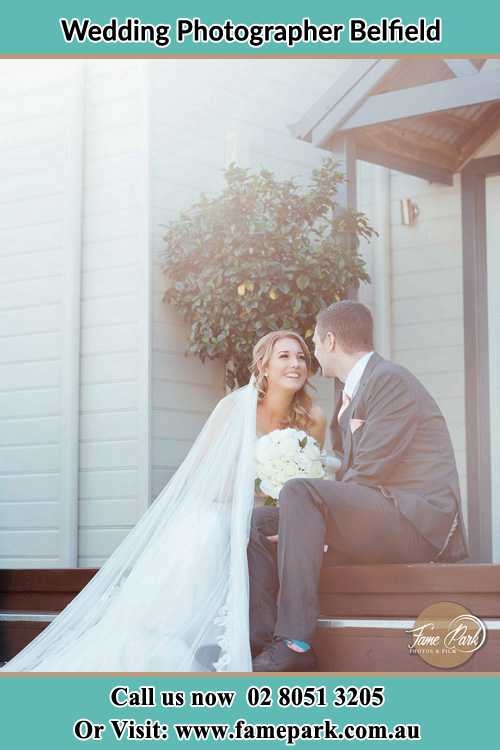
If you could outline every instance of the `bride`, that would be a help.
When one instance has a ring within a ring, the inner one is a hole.
[[[2,671],[71,672],[119,671],[128,672],[252,671],[249,630],[249,590],[247,548],[253,506],[262,500],[254,495],[256,438],[269,432],[291,426],[306,430],[323,446],[325,422],[321,409],[313,404],[306,390],[312,365],[308,348],[298,333],[279,331],[265,335],[255,344],[250,383],[220,400],[181,466],[130,533],[85,588],[43,632],[4,667]]]

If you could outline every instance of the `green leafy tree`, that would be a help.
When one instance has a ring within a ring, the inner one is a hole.
[[[336,162],[330,157],[313,173],[309,185],[302,189],[294,179],[278,180],[267,169],[255,174],[233,165],[224,171],[225,186],[221,194],[213,198],[202,196],[198,202],[168,225],[165,237],[165,249],[160,258],[168,281],[163,299],[176,307],[191,325],[188,352],[199,356],[203,362],[207,359],[221,359],[225,362],[227,387],[232,388],[248,382],[252,348],[258,338],[270,331],[283,328],[295,330],[303,335],[310,346],[316,317],[319,310],[345,297],[350,289],[357,289],[361,281],[369,281],[364,261],[358,253],[360,237],[369,238],[375,233],[364,214],[351,210],[339,212],[337,200],[339,186],[345,179]]]

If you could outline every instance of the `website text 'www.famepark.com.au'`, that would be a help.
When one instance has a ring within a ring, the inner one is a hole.
[[[177,740],[184,741],[190,740],[203,741],[242,741],[255,740],[280,741],[289,746],[295,745],[297,741],[306,740],[421,740],[420,724],[397,724],[390,726],[384,723],[365,723],[339,725],[327,719],[315,724],[278,723],[252,724],[241,718],[231,724],[178,724],[168,725],[157,720],[153,721],[149,719],[142,723],[127,719],[123,720],[113,719],[108,721],[116,740],[168,740],[174,735]],[[73,727],[73,735],[81,740],[96,738],[91,736],[93,725],[87,719],[80,719]]]

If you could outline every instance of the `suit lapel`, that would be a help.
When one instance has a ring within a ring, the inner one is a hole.
[[[340,471],[342,477],[351,463],[352,445],[352,433],[350,427],[350,421],[353,416],[360,397],[375,368],[383,359],[380,355],[374,352],[370,358],[366,366],[353,399],[351,403],[342,416],[341,421],[346,420],[345,425],[346,427],[344,435],[344,451],[342,465]]]

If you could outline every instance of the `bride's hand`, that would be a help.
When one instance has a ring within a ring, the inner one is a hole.
[[[267,536],[267,539],[272,542],[277,543],[278,541],[278,534],[275,535]]]

